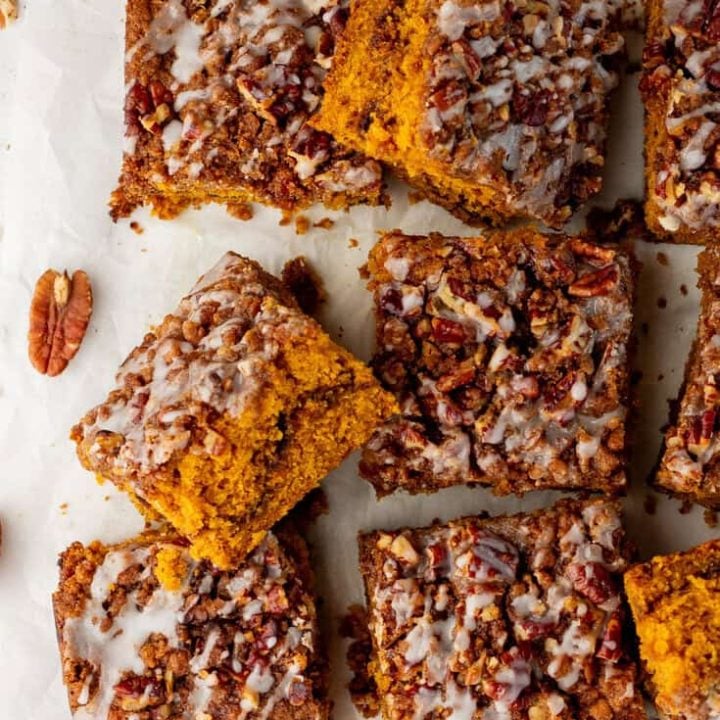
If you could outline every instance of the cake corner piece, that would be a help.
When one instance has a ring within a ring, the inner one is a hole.
[[[327,79],[324,103],[310,122],[352,149],[383,161],[432,200],[472,224],[503,224],[513,217],[530,217],[560,229],[580,204],[599,191],[604,160],[609,93],[619,81],[617,69],[625,46],[620,30],[621,3],[606,2],[601,9],[589,2],[562,2],[557,6],[516,5],[511,12],[500,2],[371,0],[354,4],[345,33],[339,38],[337,50]]]
[[[714,540],[687,551],[653,558],[649,561],[632,567],[625,575],[625,586],[640,643],[640,657],[648,674],[647,683],[659,711],[666,720],[707,720],[720,713],[720,662],[717,651],[720,635],[720,541]]]
[[[631,252],[614,245],[597,245],[582,237],[550,236],[528,229],[479,237],[407,236],[398,231],[385,234],[370,252],[367,270],[375,302],[377,351],[372,363],[378,379],[397,397],[402,412],[378,428],[362,453],[361,472],[381,496],[399,489],[420,493],[462,483],[490,485],[497,494],[522,493],[536,489],[595,490],[620,494],[626,489],[626,423],[629,407],[629,357],[636,268]]]
[[[60,581],[53,600],[63,676],[73,717],[85,719],[135,720],[139,717],[191,717],[198,720],[229,716],[260,716],[273,720],[295,717],[304,720],[327,720],[330,704],[326,696],[327,664],[319,639],[310,568],[302,557],[291,555],[276,535],[271,533],[240,566],[221,572],[206,561],[197,562],[190,557],[186,543],[174,535],[148,533],[116,545],[74,543],[60,557]]]
[[[317,322],[301,312],[289,291],[255,262],[229,252],[201,279],[173,312],[135,348],[119,370],[115,388],[103,403],[87,413],[71,432],[82,464],[130,494],[137,504],[161,516],[191,541],[191,552],[224,568],[242,559],[273,525],[355,449],[363,445],[377,425],[397,409],[393,397],[381,388],[368,367],[332,341]]]

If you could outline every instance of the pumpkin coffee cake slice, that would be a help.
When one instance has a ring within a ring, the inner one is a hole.
[[[119,370],[116,388],[71,430],[82,465],[129,493],[139,506],[163,517],[191,542],[192,556],[207,558],[222,568],[236,562],[261,541],[266,532],[351,452],[366,441],[375,427],[396,409],[392,397],[381,389],[368,368],[332,341],[317,322],[301,312],[289,291],[255,262],[229,252],[196,285],[171,314],[135,348]]]
[[[309,127],[308,121],[323,100],[322,82],[332,59],[336,35],[343,29],[347,11],[338,3],[308,3],[301,0],[127,0],[125,134],[123,165],[119,186],[110,199],[113,218],[128,216],[137,206],[151,204],[160,217],[172,217],[184,208],[214,201],[231,206],[256,200],[290,212],[318,201],[335,208],[362,202],[377,204],[382,196],[382,173],[378,163],[340,147],[329,135]]]
[[[377,429],[364,451],[360,469],[381,496],[402,489],[412,493],[429,492],[452,485],[480,483],[491,486],[496,494],[523,493],[536,489],[593,490],[616,494],[626,490],[626,422],[629,406],[629,360],[635,268],[631,254],[616,245],[598,245],[586,239],[521,230],[479,237],[407,236],[398,231],[386,234],[371,251],[367,268],[375,301],[377,350],[372,364],[380,381],[397,396],[402,412]]]
[[[383,720],[448,718],[488,720],[648,720],[639,686],[639,671],[632,653],[633,634],[628,625],[621,576],[627,565],[629,547],[622,528],[618,503],[606,500],[578,501],[564,500],[550,508],[531,513],[494,517],[468,517],[431,527],[369,532],[360,536],[360,566],[365,585],[373,650],[371,665],[379,691]]]
[[[617,83],[624,45],[620,30],[622,2],[585,0],[546,2],[483,0],[354,0],[345,32],[340,37],[325,87],[324,101],[309,124],[330,134],[346,146],[386,163],[429,197],[467,221],[486,221],[500,225],[515,216],[532,217],[553,226],[563,226],[575,209],[600,190],[604,162],[609,95]]]
[[[713,540],[684,552],[654,557],[649,561],[632,567],[625,575],[624,581],[640,644],[640,657],[647,675],[646,681],[661,718],[665,720],[712,720],[720,716],[720,569],[720,541]]]
[[[666,431],[663,455],[653,483],[658,489],[687,501],[696,502],[711,508],[720,508],[720,421],[718,415],[720,404],[720,307],[720,248],[713,244],[708,246],[698,257],[698,285],[701,291],[701,306],[696,335],[686,365],[685,376],[676,407],[676,416]]]
[[[326,720],[330,709],[326,694],[327,667],[319,636],[307,549],[299,536],[284,529],[269,534],[242,563],[220,572],[207,561],[197,561],[190,557],[186,543],[176,535],[149,534],[115,545],[73,543],[60,557],[60,582],[53,599],[63,676],[73,717],[77,720],[154,720],[165,718],[208,720],[215,718],[264,718],[268,720]]]

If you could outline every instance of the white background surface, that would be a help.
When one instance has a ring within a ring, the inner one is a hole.
[[[274,272],[295,254],[306,254],[323,277],[330,297],[321,319],[334,336],[366,360],[372,353],[370,298],[357,274],[378,229],[398,227],[410,232],[440,231],[472,234],[471,230],[426,202],[408,209],[406,191],[398,187],[392,210],[360,208],[339,216],[335,228],[297,237],[292,227],[278,228],[279,213],[260,209],[250,223],[233,220],[218,206],[186,214],[169,224],[149,219],[145,212],[134,216],[146,230],[138,237],[125,222],[112,225],[105,204],[116,180],[121,156],[123,21],[120,0],[28,0],[20,21],[0,36],[0,512],[4,533],[0,567],[0,719],[67,720],[69,712],[61,683],[49,597],[57,581],[56,557],[73,539],[116,541],[139,529],[141,522],[126,500],[108,486],[100,487],[78,464],[67,431],[85,411],[104,397],[119,363],[141,338],[147,326],[171,310],[193,281],[229,248],[254,257]],[[638,244],[635,250],[643,263],[636,323],[649,322],[649,332],[639,337],[638,365],[645,373],[638,389],[638,421],[631,473],[634,488],[626,502],[628,532],[639,545],[641,556],[685,548],[719,533],[706,527],[700,508],[681,517],[678,503],[661,497],[655,515],[644,513],[645,480],[659,452],[660,428],[667,420],[667,399],[675,395],[696,321],[695,248]],[[316,525],[316,556],[326,633],[332,652],[335,718],[343,720],[355,717],[345,689],[344,643],[337,635],[337,620],[348,604],[363,599],[354,546],[357,529],[422,523],[482,510],[495,512],[534,508],[553,500],[551,493],[501,500],[480,489],[452,489],[427,497],[398,496],[376,503],[370,486],[357,478],[354,456],[325,481],[332,511]],[[27,314],[34,281],[47,267],[88,270],[94,285],[95,309],[89,331],[78,355],[63,375],[52,380],[35,373],[26,357]],[[615,98],[604,203],[642,193],[642,130],[635,76],[629,76]],[[658,250],[670,257],[668,267],[656,261]],[[661,296],[667,299],[667,309],[657,308]],[[352,237],[361,241],[358,248],[348,246]],[[681,283],[690,288],[687,297],[680,293]]]

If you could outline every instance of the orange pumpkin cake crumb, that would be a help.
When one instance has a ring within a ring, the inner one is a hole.
[[[191,541],[191,554],[224,568],[240,560],[261,541],[267,531],[351,452],[365,443],[376,426],[396,409],[395,401],[379,385],[367,367],[330,339],[317,322],[301,312],[292,294],[278,280],[252,261],[230,252],[200,280],[175,311],[132,352],[119,371],[116,388],[71,431],[82,465],[125,490],[142,510],[156,519],[159,515]]]
[[[686,552],[656,557],[646,563],[633,567],[625,576],[625,585],[640,641],[640,654],[649,675],[649,684],[659,711],[667,720],[708,720],[720,716],[720,540],[714,540]]]

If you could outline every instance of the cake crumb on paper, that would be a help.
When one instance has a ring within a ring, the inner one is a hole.
[[[247,221],[253,218],[254,213],[252,205],[246,202],[238,202],[236,203],[230,203],[226,205],[226,211],[230,216],[242,221]]]
[[[410,206],[412,206],[419,203],[426,199],[426,196],[422,192],[414,190],[410,190],[408,193],[408,202]]]
[[[282,269],[281,276],[282,282],[293,294],[303,312],[310,315],[315,314],[322,303],[326,300],[327,296],[322,280],[303,255],[286,262]]]
[[[655,515],[657,507],[657,498],[655,495],[648,493],[645,497],[643,504],[644,511],[649,515]]]
[[[306,216],[301,214],[296,216],[295,221],[295,231],[297,235],[305,235],[310,228],[311,224],[310,219]]]
[[[586,226],[590,235],[600,242],[622,242],[629,236],[635,238],[645,238],[647,233],[644,223],[644,218],[642,205],[639,201],[630,199],[618,199],[612,208],[593,207],[589,210],[586,221]]]
[[[680,506],[678,510],[679,514],[683,515],[687,515],[692,511],[693,507],[693,503],[689,500],[682,500]]]

